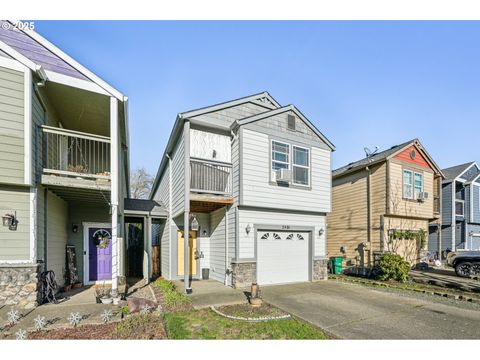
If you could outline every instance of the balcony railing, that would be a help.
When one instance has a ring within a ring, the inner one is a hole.
[[[191,172],[190,185],[191,191],[195,192],[225,195],[230,195],[232,192],[232,165],[227,163],[213,161],[209,161],[195,158],[190,160],[190,168]]]
[[[79,176],[89,178],[110,178],[110,139],[107,137],[70,130],[46,126],[42,126],[44,151],[43,152],[43,173],[69,176]]]

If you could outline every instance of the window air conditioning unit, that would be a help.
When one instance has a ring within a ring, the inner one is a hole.
[[[418,201],[423,202],[428,199],[429,194],[427,193],[429,192],[420,192],[418,195]]]
[[[279,169],[275,171],[275,180],[278,182],[286,183],[290,183],[292,179],[292,175],[291,170],[287,169]]]

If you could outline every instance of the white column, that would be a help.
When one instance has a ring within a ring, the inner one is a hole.
[[[190,278],[189,274],[190,272],[189,243],[190,217],[190,122],[186,121],[184,125],[184,150],[185,154],[184,165],[185,169],[184,180],[185,181],[184,186],[184,210],[185,208],[184,215],[184,290],[186,294],[191,293],[190,282]]]
[[[118,221],[119,177],[119,147],[118,118],[118,100],[114,97],[110,97],[110,151],[111,167],[110,171],[111,175],[111,194],[112,238],[112,296],[116,296],[118,292],[119,257],[118,230]]]

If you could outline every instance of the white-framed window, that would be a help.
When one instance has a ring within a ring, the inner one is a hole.
[[[309,149],[293,145],[292,149],[293,149],[292,163],[293,177],[293,183],[295,184],[308,186],[310,177],[310,156]]]
[[[403,198],[408,199],[418,199],[420,193],[423,192],[424,182],[423,173],[417,172],[411,170],[403,169]]]
[[[285,169],[290,169],[290,145],[288,144],[277,141],[271,141],[272,150],[272,157],[271,168],[272,170]]]

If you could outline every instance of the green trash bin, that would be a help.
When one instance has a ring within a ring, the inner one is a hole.
[[[333,274],[341,274],[342,272],[342,264],[343,258],[341,257],[331,257],[331,270]]]

